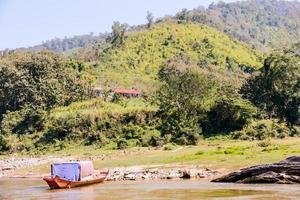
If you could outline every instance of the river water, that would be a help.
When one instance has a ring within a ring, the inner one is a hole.
[[[107,182],[103,184],[97,184],[78,188],[62,190],[49,190],[47,185],[42,181],[38,179],[0,179],[0,199],[2,200],[18,199],[22,200],[31,199],[35,200],[46,199],[65,200],[63,199],[80,200],[103,200],[107,199],[116,200],[175,200],[183,199],[185,200],[214,199],[221,200],[225,199],[236,200],[244,199],[267,200],[271,200],[300,199],[300,185],[253,185],[213,183],[206,181],[152,181],[130,182]]]

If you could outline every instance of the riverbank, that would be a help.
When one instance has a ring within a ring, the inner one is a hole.
[[[199,174],[208,169],[212,173],[205,177],[209,178],[218,172],[217,176],[226,173],[245,167],[260,164],[277,162],[289,156],[300,154],[300,138],[286,138],[267,141],[247,141],[225,140],[201,140],[197,146],[174,146],[171,148],[155,148],[139,147],[122,150],[99,149],[91,146],[85,147],[73,147],[65,149],[61,151],[51,151],[43,153],[43,155],[17,154],[0,156],[0,177],[41,177],[45,175],[49,175],[51,162],[61,162],[81,160],[92,160],[96,169],[115,171],[122,168],[122,175],[136,173],[136,177],[142,177],[146,172],[156,174],[160,169],[162,174],[172,174],[176,177],[185,171],[193,171],[197,170]]]
[[[207,168],[200,168],[197,166],[181,166],[174,164],[167,164],[163,165],[138,166],[122,167],[116,167],[112,168],[102,169],[104,171],[108,170],[109,172],[107,177],[107,181],[124,181],[128,180],[132,181],[145,180],[152,180],[175,179],[205,179],[214,177],[221,174],[221,173],[215,170],[211,170]],[[56,162],[67,162],[78,161],[74,157],[62,158],[52,157],[36,158],[30,157],[32,158],[11,158],[0,160],[0,177],[15,178],[39,178],[50,175],[49,170],[47,173],[45,164]]]

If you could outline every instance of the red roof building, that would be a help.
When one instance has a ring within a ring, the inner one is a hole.
[[[138,97],[142,95],[142,92],[134,89],[115,89],[112,91],[114,94],[118,94],[129,97]]]

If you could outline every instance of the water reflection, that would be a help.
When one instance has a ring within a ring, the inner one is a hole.
[[[2,179],[0,182],[0,199],[57,199],[88,200],[92,199],[99,200],[105,199],[120,200],[138,200],[142,199],[167,200],[176,200],[183,199],[187,200],[206,199],[256,199],[254,200],[270,199],[274,200],[297,199],[300,195],[300,187],[297,185],[252,185],[230,184],[210,183],[206,181],[166,181],[156,182],[152,181],[136,182],[111,183],[99,184],[78,188],[63,190],[50,190],[45,183],[40,180],[16,179]]]

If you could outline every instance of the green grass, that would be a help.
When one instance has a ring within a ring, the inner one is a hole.
[[[110,102],[106,102],[100,99],[90,99],[92,100],[88,100],[81,102],[77,102],[73,103],[68,106],[55,108],[55,109],[51,111],[50,117],[58,118],[62,116],[67,116],[71,114],[77,113],[81,115],[90,115],[99,117],[104,116],[105,116],[109,113],[111,115],[120,115],[124,113],[137,111],[142,110],[149,110],[156,111],[157,107],[151,105],[144,100],[142,99],[126,99],[120,103],[118,104]]]
[[[218,140],[208,141],[201,141],[198,146],[193,146],[177,147],[177,150],[166,151],[162,149],[158,150],[151,150],[139,153],[134,153],[130,154],[134,149],[129,150],[128,154],[120,155],[117,159],[113,159],[101,161],[96,161],[95,165],[99,167],[129,166],[134,165],[170,164],[187,165],[197,165],[203,167],[218,169],[222,168],[229,169],[236,169],[257,164],[276,162],[288,156],[300,153],[300,139],[290,138],[292,139],[276,140],[272,140],[270,145],[267,147],[260,147],[257,141],[222,141]]]

